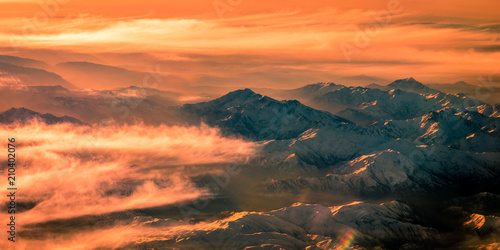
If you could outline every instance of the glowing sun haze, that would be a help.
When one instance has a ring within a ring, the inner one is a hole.
[[[42,50],[85,53],[93,55],[126,54],[137,53],[149,55],[164,66],[164,70],[177,75],[195,85],[260,87],[291,88],[318,81],[337,81],[342,84],[342,78],[361,74],[388,80],[412,76],[425,83],[447,83],[462,80],[478,84],[478,77],[493,76],[491,84],[498,80],[497,68],[500,61],[500,2],[496,0],[464,1],[417,1],[397,0],[375,1],[267,1],[227,0],[205,1],[140,1],[50,0],[44,1],[22,0],[5,0],[0,2],[0,41],[3,45],[0,52],[48,61],[54,64],[60,62],[32,52]],[[107,58],[105,62],[133,68],[137,59],[114,61]]]

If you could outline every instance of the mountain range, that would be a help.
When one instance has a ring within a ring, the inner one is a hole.
[[[91,126],[107,118],[130,124],[141,123],[148,126],[167,125],[198,126],[202,124],[218,128],[223,136],[254,142],[260,152],[243,164],[243,171],[228,188],[212,189],[213,195],[207,199],[221,206],[210,217],[192,218],[190,223],[175,218],[163,210],[161,218],[155,218],[152,210],[126,211],[138,216],[116,219],[118,224],[127,222],[141,229],[158,229],[158,235],[149,240],[133,242],[121,248],[126,249],[158,248],[163,247],[235,249],[343,249],[340,243],[347,239],[348,246],[362,249],[383,248],[416,249],[446,247],[495,248],[500,235],[499,186],[497,181],[500,177],[500,106],[490,104],[463,94],[441,91],[423,84],[412,78],[400,79],[386,85],[371,84],[365,87],[354,87],[331,83],[317,83],[290,90],[268,90],[268,97],[248,88],[233,91],[206,101],[184,101],[192,97],[181,93],[137,86],[119,87],[121,82],[135,83],[142,80],[142,72],[92,63],[62,63],[54,67],[39,61],[0,56],[2,79],[0,108],[7,111],[0,113],[0,124],[23,126],[32,119],[45,124],[71,123],[76,126]],[[99,72],[108,77],[110,89],[78,89],[51,70],[62,74]],[[270,203],[254,212],[238,200],[257,200],[257,204]],[[200,175],[188,177],[199,185],[212,175]],[[90,218],[90,225],[101,218]],[[283,203],[272,203],[282,198]],[[238,205],[229,206],[226,202]]]

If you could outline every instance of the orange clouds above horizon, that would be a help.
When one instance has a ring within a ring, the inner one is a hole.
[[[159,59],[178,57],[191,62],[190,67],[176,69],[176,73],[198,85],[233,85],[237,83],[251,87],[273,85],[279,88],[293,87],[317,81],[340,81],[345,77],[362,74],[389,80],[411,76],[425,82],[451,82],[463,80],[478,84],[478,77],[498,76],[497,66],[500,61],[500,2],[491,0],[471,2],[443,1],[438,2],[397,0],[377,1],[289,1],[261,2],[242,0],[188,1],[150,1],[146,3],[132,0],[113,2],[70,0],[49,0],[40,2],[28,0],[8,0],[0,2],[0,42],[4,48],[12,47],[11,51],[1,52],[16,55],[15,50],[32,49],[65,50],[91,54],[106,53],[148,53]],[[240,62],[259,56],[259,63],[239,67]],[[228,56],[235,58],[233,62],[227,61]],[[194,71],[200,75],[189,76]]]

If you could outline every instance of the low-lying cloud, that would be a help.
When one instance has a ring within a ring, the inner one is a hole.
[[[143,125],[78,126],[67,124],[47,125],[36,123],[20,126],[0,126],[0,133],[4,139],[16,133],[18,202],[31,202],[37,204],[33,208],[16,214],[22,226],[61,219],[68,219],[88,215],[96,215],[129,210],[162,206],[192,200],[209,194],[204,190],[196,187],[182,170],[183,166],[222,163],[244,160],[256,151],[254,144],[240,139],[222,137],[217,129],[202,125],[198,127],[147,126]]]

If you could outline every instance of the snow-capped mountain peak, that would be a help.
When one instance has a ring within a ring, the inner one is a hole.
[[[387,85],[388,88],[393,89],[400,89],[405,91],[418,93],[425,94],[435,94],[440,92],[438,91],[430,88],[426,86],[420,82],[411,77],[410,78],[400,79],[397,80]]]
[[[180,108],[181,113],[188,114],[197,118],[198,121],[202,121],[213,126],[217,126],[230,133],[236,133],[254,139],[289,139],[298,137],[301,134],[311,128],[325,126],[333,126],[350,123],[352,122],[324,111],[317,110],[304,105],[295,100],[291,100],[279,101],[269,97],[258,94],[249,89],[244,89],[231,92],[221,97],[208,102],[193,104],[186,104]]]

